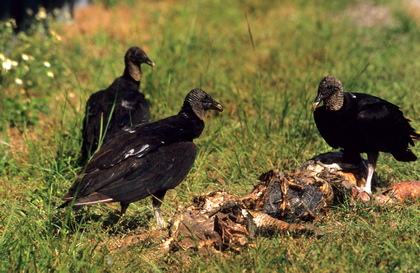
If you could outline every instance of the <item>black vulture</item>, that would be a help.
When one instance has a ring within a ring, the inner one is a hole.
[[[175,188],[186,176],[193,165],[197,152],[197,148],[192,139],[198,138],[204,129],[204,123],[203,119],[207,110],[223,111],[223,106],[214,100],[204,91],[200,89],[194,89],[188,93],[181,110],[178,114],[158,121],[133,126],[122,130],[100,148],[87,165],[84,173],[79,176],[63,198],[66,202],[61,207],[69,205],[80,206],[99,203],[116,202],[121,202],[121,214],[124,214],[129,204],[149,196],[153,196],[153,206],[159,227],[162,227],[162,219],[160,213],[160,206],[167,190]]]
[[[409,144],[414,145],[414,140],[419,139],[420,135],[411,126],[408,119],[403,114],[399,107],[387,101],[371,95],[360,93],[353,93],[343,92],[343,87],[341,81],[337,78],[333,76],[328,76],[323,78],[319,85],[318,94],[313,103],[314,117],[316,125],[321,135],[330,146],[343,149],[344,156],[347,160],[355,162],[360,162],[365,165],[366,163],[360,156],[360,153],[367,153],[367,166],[368,173],[365,187],[360,188],[371,195],[372,179],[376,166],[379,152],[390,152],[397,161],[414,161],[418,158],[409,148]],[[323,106],[317,108],[318,104],[324,102]]]
[[[83,141],[81,150],[81,162],[83,166],[97,149],[100,144],[106,142],[119,131],[130,126],[150,121],[149,105],[143,93],[139,93],[140,82],[142,75],[141,64],[145,63],[153,67],[156,65],[151,61],[143,50],[137,47],[130,47],[125,55],[125,67],[123,75],[115,79],[113,83],[106,89],[92,94],[86,104],[86,109],[82,132]]]

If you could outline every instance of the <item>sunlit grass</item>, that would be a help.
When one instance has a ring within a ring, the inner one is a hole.
[[[143,67],[142,91],[151,102],[152,121],[177,113],[186,94],[193,88],[202,88],[225,106],[225,112],[208,114],[204,132],[196,142],[200,149],[196,162],[187,179],[175,191],[169,191],[163,206],[163,216],[167,219],[174,215],[178,207],[189,204],[193,196],[217,189],[228,190],[240,196],[250,192],[259,175],[271,169],[288,172],[314,155],[332,150],[319,135],[314,125],[310,106],[322,77],[331,73],[341,79],[347,92],[364,92],[382,97],[400,106],[419,131],[420,95],[417,71],[420,71],[420,38],[418,24],[407,13],[408,8],[389,1],[374,1],[379,5],[388,9],[393,19],[391,24],[367,26],[349,15],[359,1],[228,1],[143,1],[139,3],[128,0],[119,2],[107,1],[108,8],[97,4],[79,12],[73,25],[51,22],[48,30],[37,30],[31,35],[21,34],[13,36],[11,26],[5,23],[0,29],[0,91],[1,99],[0,142],[0,245],[1,271],[160,271],[211,272],[330,271],[334,272],[375,271],[419,271],[419,202],[386,208],[339,205],[313,223],[325,236],[295,238],[289,237],[259,238],[241,252],[205,253],[190,251],[175,253],[160,253],[157,246],[137,246],[118,251],[111,251],[126,235],[148,232],[156,228],[148,199],[132,204],[122,222],[113,227],[106,223],[119,206],[92,206],[78,213],[56,208],[79,171],[76,162],[80,148],[80,134],[85,102],[91,93],[106,88],[114,78],[122,74],[124,53],[132,44],[142,47],[156,64],[156,68]],[[398,162],[387,154],[381,154],[377,170],[383,183],[419,179],[420,164]]]

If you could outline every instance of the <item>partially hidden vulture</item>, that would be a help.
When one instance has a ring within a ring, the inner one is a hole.
[[[396,160],[401,161],[415,161],[418,157],[409,149],[409,145],[414,145],[414,140],[419,139],[420,135],[415,131],[403,114],[399,107],[389,102],[377,97],[368,94],[343,92],[343,87],[341,81],[337,78],[333,76],[327,76],[320,82],[317,95],[312,105],[316,125],[321,135],[329,145],[335,148],[340,148],[343,150],[344,158],[354,162],[360,162],[367,167],[368,173],[365,186],[359,190],[371,194],[372,183],[372,179],[376,166],[379,152],[384,152],[391,153]],[[360,157],[360,153],[367,153],[367,162]],[[323,106],[317,107],[320,102],[323,102]]]
[[[158,225],[161,229],[163,223],[160,211],[160,206],[167,190],[175,188],[186,176],[192,167],[197,153],[197,148],[192,140],[199,137],[204,128],[203,118],[208,110],[223,111],[223,106],[210,97],[206,92],[200,89],[193,89],[186,97],[180,112],[176,115],[154,122],[132,126],[122,130],[100,148],[94,155],[87,165],[84,173],[79,176],[63,198],[66,202],[61,207],[69,205],[76,206],[81,206],[99,203],[121,202],[121,214],[124,214],[129,204],[149,196],[153,196],[153,206]]]
[[[81,158],[80,160],[83,166],[94,153],[102,143],[105,143],[119,131],[130,126],[148,122],[150,117],[149,105],[143,93],[139,92],[140,83],[142,76],[141,64],[145,63],[153,67],[156,65],[151,61],[143,50],[137,47],[130,47],[126,53],[124,58],[125,64],[123,75],[115,79],[107,89],[96,92],[91,95],[86,104],[85,117],[84,117],[82,133],[83,141],[81,151]]]

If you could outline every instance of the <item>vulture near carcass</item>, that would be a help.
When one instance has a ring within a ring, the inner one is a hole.
[[[414,145],[414,140],[419,139],[420,136],[409,123],[398,106],[382,99],[368,94],[343,92],[343,87],[341,81],[337,78],[333,76],[327,76],[320,82],[317,95],[313,103],[314,117],[316,125],[321,135],[330,146],[334,148],[341,148],[344,154],[344,158],[350,162],[360,162],[367,165],[368,172],[365,186],[359,189],[371,194],[372,179],[376,166],[379,152],[384,152],[391,153],[396,160],[401,161],[415,161],[418,157],[409,149],[409,145]],[[367,163],[360,157],[360,153],[367,153]],[[317,107],[320,102],[323,102],[323,106]]]

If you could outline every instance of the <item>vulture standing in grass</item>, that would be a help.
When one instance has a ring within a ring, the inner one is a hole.
[[[343,92],[343,86],[339,79],[333,76],[327,76],[320,82],[317,96],[313,103],[314,116],[317,127],[321,135],[330,146],[343,149],[344,157],[353,162],[362,162],[362,164],[366,164],[360,157],[360,153],[367,153],[367,166],[368,173],[365,187],[359,189],[371,194],[371,182],[376,166],[379,152],[390,152],[397,161],[415,161],[417,158],[413,152],[409,149],[409,144],[414,145],[413,140],[419,139],[420,135],[410,126],[409,121],[403,114],[399,107],[391,103],[377,97],[361,93],[353,93]],[[323,106],[317,108],[318,104],[324,102]]]
[[[130,47],[125,55],[125,67],[123,75],[115,79],[114,81],[107,89],[99,91],[91,95],[86,104],[86,111],[83,125],[82,134],[83,138],[81,162],[84,165],[97,149],[100,144],[106,142],[119,131],[130,126],[148,122],[150,117],[149,106],[143,94],[139,92],[140,82],[142,75],[141,64],[145,63],[153,67],[156,65],[151,61],[143,50],[137,47]]]
[[[116,202],[121,202],[121,214],[124,214],[129,204],[149,196],[153,196],[153,206],[158,225],[161,229],[163,223],[160,213],[160,206],[167,190],[175,188],[186,176],[193,165],[197,152],[197,148],[192,139],[198,138],[204,129],[204,123],[203,119],[207,110],[223,111],[223,106],[211,98],[207,93],[200,89],[194,89],[188,93],[181,110],[178,114],[155,122],[137,125],[124,129],[103,145],[86,166],[85,172],[79,176],[63,199],[66,201],[61,207],[69,205],[81,206],[99,203]]]

